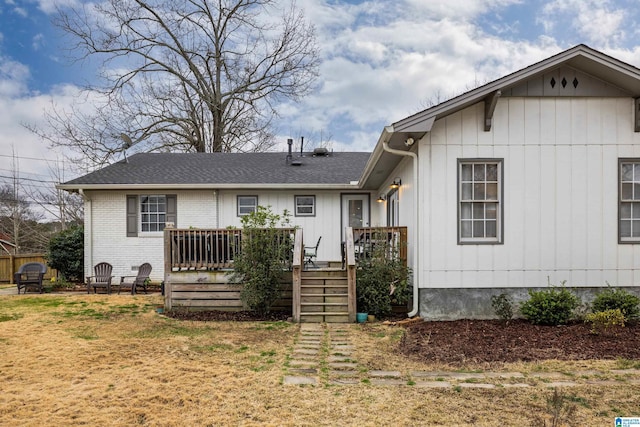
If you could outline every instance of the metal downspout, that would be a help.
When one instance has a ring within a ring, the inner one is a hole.
[[[407,151],[397,150],[389,147],[388,142],[389,137],[382,140],[384,151],[397,155],[404,156],[409,156],[413,158],[414,178],[414,224],[416,232],[415,235],[420,239],[419,226],[419,204],[418,200],[419,192],[418,155],[411,151]],[[414,245],[413,270],[413,306],[412,311],[408,313],[408,317],[414,317],[418,312],[418,294],[419,260],[419,244],[417,241]]]
[[[92,213],[92,202],[90,198],[84,193],[83,189],[79,189],[78,192],[82,196],[84,203],[84,227],[85,237],[84,239],[85,249],[84,253],[86,258],[85,259],[84,265],[88,270],[85,271],[86,275],[92,274],[91,271],[93,255],[92,239],[93,233],[92,220],[93,222]]]

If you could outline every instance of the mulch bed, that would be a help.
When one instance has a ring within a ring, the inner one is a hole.
[[[569,360],[608,359],[640,359],[640,326],[637,322],[615,330],[597,335],[590,333],[590,325],[580,322],[559,326],[546,326],[534,325],[524,320],[513,320],[507,323],[497,320],[460,320],[456,321],[420,322],[406,325],[406,333],[399,344],[399,351],[409,357],[438,362],[457,364],[464,363],[508,362],[528,362],[548,359]]]

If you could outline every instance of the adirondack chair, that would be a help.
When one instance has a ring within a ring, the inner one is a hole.
[[[34,288],[43,294],[43,278],[46,271],[46,267],[44,264],[37,262],[30,262],[20,266],[19,270],[14,275],[14,282],[18,289],[18,294],[20,294],[20,290],[23,289],[25,294],[28,288]]]
[[[138,267],[138,274],[135,276],[122,276],[119,284],[113,286],[118,286],[118,295],[123,288],[128,288],[131,290],[131,294],[134,295],[138,287],[143,287],[145,294],[147,293],[147,279],[149,278],[152,268],[151,264],[145,263]]]
[[[87,290],[89,294],[93,287],[94,293],[97,293],[97,288],[105,288],[107,294],[111,293],[112,272],[112,268],[111,264],[105,262],[101,262],[94,266],[94,276],[87,276]]]

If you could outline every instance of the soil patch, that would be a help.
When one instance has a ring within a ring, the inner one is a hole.
[[[580,322],[559,326],[546,326],[534,325],[524,320],[514,320],[507,323],[497,320],[459,320],[457,321],[422,322],[409,324],[399,346],[400,352],[408,357],[451,364],[497,362],[527,362],[551,359],[563,360],[626,359],[640,359],[640,326],[637,322],[615,330],[597,335],[590,333],[590,325]]]

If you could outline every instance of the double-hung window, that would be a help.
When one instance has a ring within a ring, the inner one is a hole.
[[[640,243],[640,159],[620,159],[619,166],[619,241],[629,243]]]
[[[163,231],[165,226],[167,209],[166,196],[164,195],[141,195],[140,198],[141,226],[141,232],[150,232]]]
[[[315,196],[295,196],[295,216],[315,216]]]
[[[168,223],[172,223],[175,227],[177,219],[177,196],[174,194],[148,194],[144,195],[126,195],[126,233],[128,237],[138,237],[142,233],[162,232]]]
[[[502,183],[503,163],[501,159],[496,160],[478,159],[459,159],[458,164],[458,243],[463,244],[494,243],[502,243],[502,218],[503,214]]]
[[[244,216],[253,213],[257,210],[258,202],[258,196],[246,196],[237,196],[237,216]]]

